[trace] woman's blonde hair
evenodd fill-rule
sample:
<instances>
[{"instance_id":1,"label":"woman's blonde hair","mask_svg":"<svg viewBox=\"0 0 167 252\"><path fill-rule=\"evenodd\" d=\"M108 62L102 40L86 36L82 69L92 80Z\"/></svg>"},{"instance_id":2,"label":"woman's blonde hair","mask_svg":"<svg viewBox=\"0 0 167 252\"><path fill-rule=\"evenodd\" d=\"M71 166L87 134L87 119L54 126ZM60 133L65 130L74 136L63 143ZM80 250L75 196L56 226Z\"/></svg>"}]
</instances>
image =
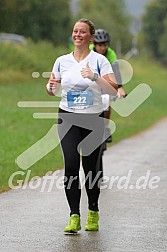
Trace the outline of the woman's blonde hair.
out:
<instances>
[{"instance_id":1,"label":"woman's blonde hair","mask_svg":"<svg viewBox=\"0 0 167 252\"><path fill-rule=\"evenodd\" d=\"M86 23L89 27L91 36L92 35L96 34L95 33L95 26L92 21L89 20L85 18L82 18L77 21L77 22Z\"/></svg>"}]
</instances>

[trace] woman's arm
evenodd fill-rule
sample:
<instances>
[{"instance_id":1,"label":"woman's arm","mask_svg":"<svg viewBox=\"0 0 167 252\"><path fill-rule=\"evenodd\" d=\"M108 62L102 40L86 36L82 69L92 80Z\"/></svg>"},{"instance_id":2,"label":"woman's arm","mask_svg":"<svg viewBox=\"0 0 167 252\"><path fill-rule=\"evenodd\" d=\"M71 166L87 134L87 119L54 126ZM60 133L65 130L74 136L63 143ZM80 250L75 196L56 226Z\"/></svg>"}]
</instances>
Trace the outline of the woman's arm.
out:
<instances>
[{"instance_id":1,"label":"woman's arm","mask_svg":"<svg viewBox=\"0 0 167 252\"><path fill-rule=\"evenodd\" d=\"M117 94L118 86L117 86L114 74L110 74L112 73L108 74L107 74L101 77L99 76L97 80L96 81L96 82L101 88L104 92L109 94L110 95L115 96Z\"/></svg>"},{"instance_id":2,"label":"woman's arm","mask_svg":"<svg viewBox=\"0 0 167 252\"><path fill-rule=\"evenodd\" d=\"M114 74L110 73L111 74L107 74L101 77L99 75L98 78L94 81L96 81L97 85L99 85L102 90L107 93L114 96L117 94L117 90L118 88L115 78ZM94 80L94 74L90 68L89 65L89 63L87 63L85 68L81 70L81 74L83 78L89 78L90 80Z\"/></svg>"}]
</instances>

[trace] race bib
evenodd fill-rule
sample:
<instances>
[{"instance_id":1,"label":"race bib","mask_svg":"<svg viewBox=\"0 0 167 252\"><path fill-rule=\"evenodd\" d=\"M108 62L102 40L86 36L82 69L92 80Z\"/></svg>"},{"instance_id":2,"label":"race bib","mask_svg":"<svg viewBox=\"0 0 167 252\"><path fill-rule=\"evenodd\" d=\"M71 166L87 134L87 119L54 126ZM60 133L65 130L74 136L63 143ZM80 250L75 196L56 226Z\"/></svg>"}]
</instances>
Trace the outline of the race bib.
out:
<instances>
[{"instance_id":1,"label":"race bib","mask_svg":"<svg viewBox=\"0 0 167 252\"><path fill-rule=\"evenodd\" d=\"M91 90L88 90L84 91L73 91L67 92L67 97L68 107L72 108L81 109L87 108L88 106L93 105L93 94Z\"/></svg>"}]
</instances>

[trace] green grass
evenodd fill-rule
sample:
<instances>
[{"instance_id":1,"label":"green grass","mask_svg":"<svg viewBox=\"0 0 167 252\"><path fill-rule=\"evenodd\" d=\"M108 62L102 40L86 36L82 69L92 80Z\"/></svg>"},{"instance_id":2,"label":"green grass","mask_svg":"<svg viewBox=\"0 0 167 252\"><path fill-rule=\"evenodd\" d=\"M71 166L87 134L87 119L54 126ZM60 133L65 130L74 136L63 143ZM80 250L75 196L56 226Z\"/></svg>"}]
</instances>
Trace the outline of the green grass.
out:
<instances>
[{"instance_id":1,"label":"green grass","mask_svg":"<svg viewBox=\"0 0 167 252\"><path fill-rule=\"evenodd\" d=\"M8 190L8 180L13 172L21 170L15 163L15 159L24 151L44 136L55 122L55 120L43 120L33 119L33 112L53 112L53 109L37 108L21 108L17 107L17 101L54 101L55 99L46 94L45 87L47 80L41 77L43 72L51 71L55 58L69 50L62 47L56 48L51 44L43 42L36 44L29 40L27 46L8 44L4 44L0 43L0 58L3 59L0 63L0 104L1 108L0 127L0 137L1 141L0 150L0 192ZM31 177L38 175L43 175L48 171L55 170L63 167L63 161L59 145L56 150L54 150L31 167ZM32 73L37 71L40 75L40 79L32 79ZM19 178L24 180L24 176L19 175L14 178L14 183L16 183Z\"/></svg>"},{"instance_id":2,"label":"green grass","mask_svg":"<svg viewBox=\"0 0 167 252\"><path fill-rule=\"evenodd\" d=\"M114 139L113 143L117 142L124 138L131 136L149 127L159 120L167 115L167 93L166 84L167 74L166 70L162 66L155 62L151 62L143 59L137 58L138 59L129 60L133 68L134 72L132 80L127 84L125 85L125 89L129 94L139 83L145 83L149 85L152 89L152 93L149 98L134 111L130 116L122 118L113 110L112 117L116 123L117 129L114 134Z\"/></svg>"},{"instance_id":3,"label":"green grass","mask_svg":"<svg viewBox=\"0 0 167 252\"><path fill-rule=\"evenodd\" d=\"M12 48L15 52L12 56L11 62L14 62L13 56L16 58L16 66L12 66L13 63L7 69L7 62L4 61L0 66L2 73L0 77L0 100L1 110L0 125L1 129L0 134L1 143L0 148L0 193L9 189L8 184L9 177L16 171L22 171L15 163L15 159L24 151L44 136L56 121L53 119L33 119L33 112L56 112L56 108L21 108L17 107L17 101L54 101L55 97L48 96L45 90L45 85L47 80L42 78L36 79L31 78L32 71L50 71L52 67L55 58L60 54L62 49L56 50L53 46L41 43L39 46L31 43L27 48ZM113 136L113 144L123 139L133 135L149 127L162 118L167 115L166 97L167 97L166 81L167 77L166 69L154 62L147 61L139 58L137 58L130 61L134 71L133 79L124 87L128 93L140 83L146 83L150 85L153 91L151 96L133 113L127 117L121 117L116 112L112 111L112 120L115 121L117 128ZM59 146L28 169L32 170L31 177L44 175L49 171L53 171L63 167L63 160L60 146ZM16 185L18 179L24 180L25 176L17 175L13 181ZM20 61L17 66L17 63L20 59L26 66L20 71L21 66ZM0 46L0 54L6 50ZM15 56L21 53L21 59ZM26 62L32 60L32 62ZM8 62L10 61L8 57Z\"/></svg>"},{"instance_id":4,"label":"green grass","mask_svg":"<svg viewBox=\"0 0 167 252\"><path fill-rule=\"evenodd\" d=\"M1 113L0 124L1 128L0 135L1 142L0 153L1 158L0 171L0 190L2 191L8 189L8 180L11 174L16 171L21 169L15 164L15 160L17 157L19 155L33 144L44 136L55 122L54 118L49 120L43 119L33 119L33 112L53 112L53 109L35 108L21 108L17 107L17 101L39 101L43 100L48 101L53 101L53 98L48 96L45 91L45 80L41 80L41 82L37 82L37 81L25 83L11 84L6 86L2 84L0 87L1 99L0 103L1 107ZM31 177L44 174L48 171L57 169L63 166L62 158L59 146L56 150L54 150L42 159L31 167L32 168ZM21 179L23 176L18 176L14 179Z\"/></svg>"},{"instance_id":5,"label":"green grass","mask_svg":"<svg viewBox=\"0 0 167 252\"><path fill-rule=\"evenodd\" d=\"M63 52L68 52L68 48L59 47L55 48L52 44L44 41L39 42L36 44L30 40L29 40L26 46L15 44L8 43L6 44L0 43L0 59L1 57L0 66L0 83L2 83L23 82L30 80L32 72L39 72L41 76L43 72L51 71L51 69L56 57L65 53Z\"/></svg>"}]
</instances>

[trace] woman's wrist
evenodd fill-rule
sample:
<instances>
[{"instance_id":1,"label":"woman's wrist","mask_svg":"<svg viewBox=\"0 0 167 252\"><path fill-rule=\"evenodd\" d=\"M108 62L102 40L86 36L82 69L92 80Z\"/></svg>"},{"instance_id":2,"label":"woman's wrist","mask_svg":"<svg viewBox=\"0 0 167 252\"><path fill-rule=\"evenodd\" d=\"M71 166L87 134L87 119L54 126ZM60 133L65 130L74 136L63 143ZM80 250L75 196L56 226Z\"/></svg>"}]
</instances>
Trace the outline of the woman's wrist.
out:
<instances>
[{"instance_id":1,"label":"woman's wrist","mask_svg":"<svg viewBox=\"0 0 167 252\"><path fill-rule=\"evenodd\" d=\"M97 81L98 77L99 77L98 73L94 73L92 80L93 81Z\"/></svg>"}]
</instances>

